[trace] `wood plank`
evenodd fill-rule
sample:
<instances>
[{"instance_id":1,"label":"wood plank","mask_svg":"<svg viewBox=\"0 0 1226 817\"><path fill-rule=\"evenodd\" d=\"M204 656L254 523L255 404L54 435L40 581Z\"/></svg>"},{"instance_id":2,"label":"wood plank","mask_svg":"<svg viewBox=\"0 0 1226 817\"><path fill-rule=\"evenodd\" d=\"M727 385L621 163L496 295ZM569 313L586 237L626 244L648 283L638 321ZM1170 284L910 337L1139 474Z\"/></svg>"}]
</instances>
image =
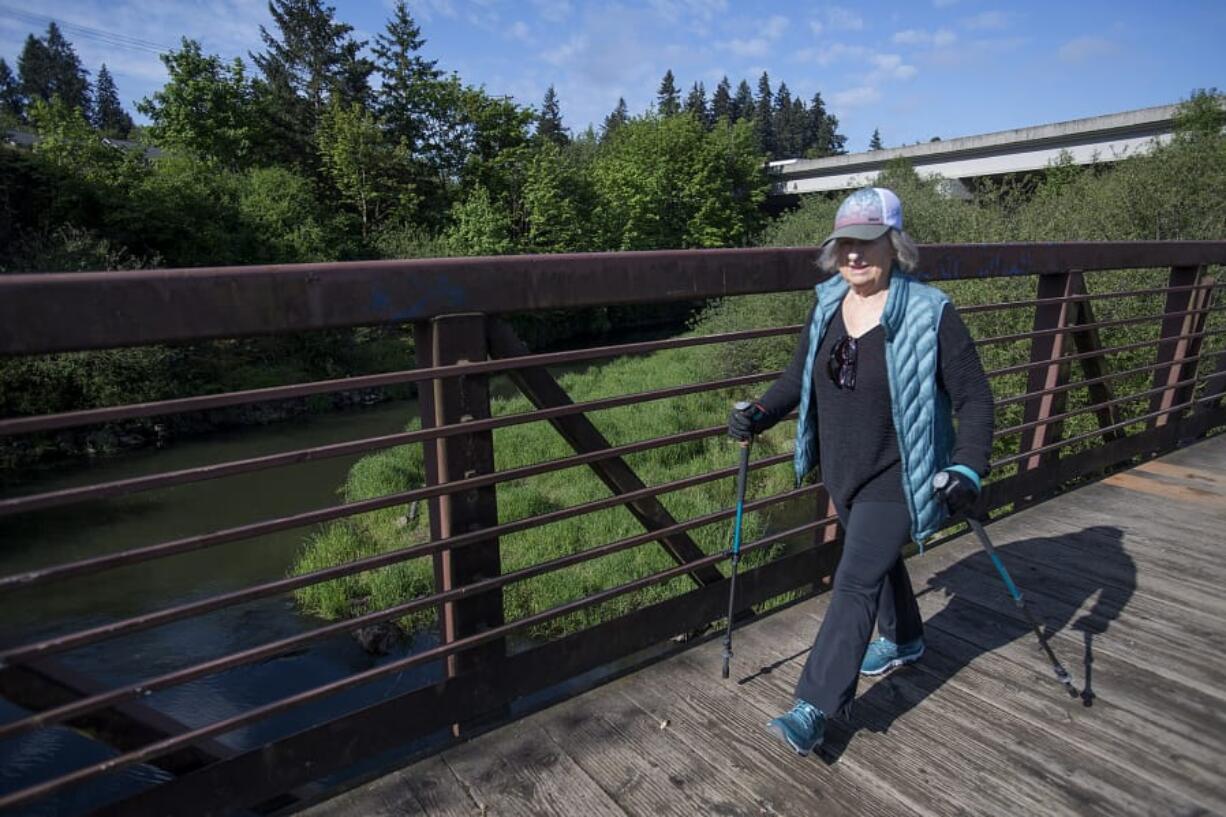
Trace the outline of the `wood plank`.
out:
<instances>
[{"instance_id":1,"label":"wood plank","mask_svg":"<svg viewBox=\"0 0 1226 817\"><path fill-rule=\"evenodd\" d=\"M1172 463L1164 459L1145 462L1134 467L1131 471L1153 474L1190 481L1195 484L1205 484L1214 488L1226 490L1226 470L1219 469L1211 470Z\"/></svg>"},{"instance_id":2,"label":"wood plank","mask_svg":"<svg viewBox=\"0 0 1226 817\"><path fill-rule=\"evenodd\" d=\"M858 760L829 767L815 757L799 758L764 728L767 720L780 712L782 699L762 682L718 681L720 642L713 641L636 675L624 688L625 694L654 717L671 721L669 727L688 744L751 790L773 813L786 815L843 814L874 815L943 814L948 812L930 809L909 791L890 788ZM738 659L736 666L746 666L746 659ZM746 645L735 645L738 655Z\"/></svg>"},{"instance_id":3,"label":"wood plank","mask_svg":"<svg viewBox=\"0 0 1226 817\"><path fill-rule=\"evenodd\" d=\"M441 757L472 797L480 814L500 817L518 815L525 817L590 815L612 817L623 817L627 814L601 789L537 723L535 717L514 723L447 751Z\"/></svg>"},{"instance_id":4,"label":"wood plank","mask_svg":"<svg viewBox=\"0 0 1226 817\"><path fill-rule=\"evenodd\" d=\"M737 784L735 776L722 772L704 758L704 752L696 751L677 735L670 719L657 719L627 696L624 688L602 690L558 707L540 723L542 729L565 748L578 765L629 814L689 816L695 814L754 815L768 811L765 802Z\"/></svg>"},{"instance_id":5,"label":"wood plank","mask_svg":"<svg viewBox=\"0 0 1226 817\"><path fill-rule=\"evenodd\" d=\"M1008 711L988 706L954 687L944 687L927 677L897 672L859 697L850 723L853 734L829 747L840 765L855 757L896 788L914 792L941 813L1004 814L1145 814L1152 799L1152 789L1133 780L1118 767L1105 765L1088 755L1069 755L1067 743ZM788 695L802 665L798 659L765 676L781 696ZM757 627L743 638L743 647L771 650L779 645L773 631L764 637ZM1186 814L1198 805L1183 796L1171 801ZM790 652L797 642L790 642L785 649Z\"/></svg>"},{"instance_id":6,"label":"wood plank","mask_svg":"<svg viewBox=\"0 0 1226 817\"><path fill-rule=\"evenodd\" d=\"M1164 481L1126 472L1122 472L1103 479L1103 484L1121 488L1131 491L1154 495L1163 499L1177 502L1204 505L1212 507L1220 507L1226 494L1192 485L1174 485Z\"/></svg>"},{"instance_id":7,"label":"wood plank","mask_svg":"<svg viewBox=\"0 0 1226 817\"><path fill-rule=\"evenodd\" d=\"M354 814L369 817L471 817L480 812L479 808L440 756L434 756L407 768L379 778L362 787L342 794L325 802L297 813L302 817L349 817Z\"/></svg>"}]
</instances>

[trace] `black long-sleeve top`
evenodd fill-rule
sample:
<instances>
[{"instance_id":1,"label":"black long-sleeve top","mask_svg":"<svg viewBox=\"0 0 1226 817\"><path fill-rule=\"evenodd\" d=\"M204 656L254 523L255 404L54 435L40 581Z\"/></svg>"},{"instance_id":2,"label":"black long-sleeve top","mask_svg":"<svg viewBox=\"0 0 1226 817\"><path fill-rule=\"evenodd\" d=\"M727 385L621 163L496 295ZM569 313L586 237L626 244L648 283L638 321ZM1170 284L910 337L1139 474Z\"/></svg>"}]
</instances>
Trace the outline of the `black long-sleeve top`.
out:
<instances>
[{"instance_id":1,"label":"black long-sleeve top","mask_svg":"<svg viewBox=\"0 0 1226 817\"><path fill-rule=\"evenodd\" d=\"M845 509L855 500L904 502L900 455L893 421L886 364L884 329L880 324L857 338L855 388L839 389L827 372L832 348L847 334L839 308L831 319L814 361L813 392L822 479L836 504ZM969 331L952 305L943 310L938 332L938 382L949 395L956 420L956 436L951 462L967 466L983 477L988 473L993 429L993 397ZM791 362L758 403L767 412L762 425L768 428L798 405L812 322L811 310Z\"/></svg>"}]
</instances>

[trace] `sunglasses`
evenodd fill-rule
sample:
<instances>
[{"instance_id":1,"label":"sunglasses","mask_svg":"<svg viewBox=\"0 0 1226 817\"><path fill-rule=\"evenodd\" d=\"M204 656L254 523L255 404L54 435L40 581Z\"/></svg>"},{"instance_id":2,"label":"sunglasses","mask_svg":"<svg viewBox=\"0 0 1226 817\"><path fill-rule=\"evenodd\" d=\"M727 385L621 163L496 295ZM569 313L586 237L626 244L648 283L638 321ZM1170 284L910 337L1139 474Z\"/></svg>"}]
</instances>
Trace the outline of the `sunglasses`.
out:
<instances>
[{"instance_id":1,"label":"sunglasses","mask_svg":"<svg viewBox=\"0 0 1226 817\"><path fill-rule=\"evenodd\" d=\"M828 372L832 382L840 389L854 390L856 378L857 339L850 336L845 336L832 348L828 363Z\"/></svg>"}]
</instances>

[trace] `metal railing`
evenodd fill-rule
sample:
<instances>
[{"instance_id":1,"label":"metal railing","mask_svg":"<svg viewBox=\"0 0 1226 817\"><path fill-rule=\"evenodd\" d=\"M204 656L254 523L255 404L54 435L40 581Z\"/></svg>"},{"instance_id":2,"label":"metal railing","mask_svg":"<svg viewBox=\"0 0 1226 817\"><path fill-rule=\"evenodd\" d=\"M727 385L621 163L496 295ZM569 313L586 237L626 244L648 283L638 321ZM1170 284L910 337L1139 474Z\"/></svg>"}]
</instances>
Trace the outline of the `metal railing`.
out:
<instances>
[{"instance_id":1,"label":"metal railing","mask_svg":"<svg viewBox=\"0 0 1226 817\"><path fill-rule=\"evenodd\" d=\"M0 808L14 808L137 764L153 763L175 776L98 813L216 813L241 805L269 813L292 802L300 787L443 728L466 730L523 697L709 625L725 615L724 552L692 534L731 518L731 506L677 520L659 498L728 481L733 466L646 485L625 458L718 438L725 432L722 413L699 428L612 444L588 418L594 412L709 393L754 394L778 373L763 371L574 402L545 367L776 338L786 345L797 324L531 355L501 316L525 311L712 299L808 289L818 278L811 247L302 265L279 267L0 276L0 353L7 357L412 322L418 366L395 372L0 420L0 441L118 422L345 391L415 383L419 392L421 429L0 498L0 519L226 477L414 444L424 451L425 484L393 493L36 566L0 577L0 594L54 593L69 579L106 576L116 569L418 502L429 506L430 539L295 575L184 600L150 612L65 628L61 633L0 648L0 692L30 712L0 725L0 740L63 724L112 736L116 754L0 796ZM1023 245L928 245L921 250L929 280L948 287L979 344L998 398L994 473L983 498L983 511L1005 511L1226 426L1226 327L1210 266L1226 264L1226 242L1138 242ZM434 592L170 671L111 686L74 676L60 659L139 631L428 556L434 563ZM201 725L185 726L140 703L149 694L288 653L362 627L437 609L441 636L437 645ZM745 609L789 593L815 592L837 563L839 542L825 489L817 483L754 499L747 512L801 504L809 521L766 532L742 550L762 556L739 584ZM510 585L657 542L675 564L507 622L501 591ZM412 668L438 664L442 679L240 752L216 739L247 725ZM502 569L501 538L613 508L628 509L644 532L604 542L579 542L573 552L513 570ZM609 495L513 520L500 517L496 486L580 467L593 471ZM687 576L692 588L576 631L513 651L506 640L577 612ZM499 470L495 466L495 429L548 421L574 451L572 455ZM508 375L535 409L494 416L487 381L494 374ZM754 471L789 468L790 453L760 455Z\"/></svg>"}]
</instances>

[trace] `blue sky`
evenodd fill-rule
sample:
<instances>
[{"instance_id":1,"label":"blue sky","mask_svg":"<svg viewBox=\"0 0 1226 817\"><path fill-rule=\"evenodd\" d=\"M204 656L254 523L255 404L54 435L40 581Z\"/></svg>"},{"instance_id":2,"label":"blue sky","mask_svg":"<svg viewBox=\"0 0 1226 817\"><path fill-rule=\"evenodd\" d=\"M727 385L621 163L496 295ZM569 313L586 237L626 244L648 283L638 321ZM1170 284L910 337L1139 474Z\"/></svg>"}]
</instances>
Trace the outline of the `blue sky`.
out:
<instances>
[{"instance_id":1,"label":"blue sky","mask_svg":"<svg viewBox=\"0 0 1226 817\"><path fill-rule=\"evenodd\" d=\"M851 151L865 150L872 131L878 127L886 146L989 132L1176 102L1198 87L1226 87L1226 51L1219 40L1226 29L1226 0L1152 2L1076 0L1009 3L972 0L843 3L646 0L603 3L580 0L418 0L408 4L427 39L424 54L469 82L538 106L547 86L556 85L566 125L576 130L601 121L623 95L633 113L648 108L664 71L672 69L682 90L701 80L710 93L722 75L755 83L762 70L807 100L819 90L839 120ZM259 25L272 26L263 0L63 0L43 6L0 0L0 54L13 66L25 35L43 32L53 14L92 73L105 61L114 76L125 106L157 89L166 78L156 52L186 36L200 40L206 51L233 58L260 48ZM390 14L391 0L334 0L338 18L353 25L362 39L373 39Z\"/></svg>"}]
</instances>

